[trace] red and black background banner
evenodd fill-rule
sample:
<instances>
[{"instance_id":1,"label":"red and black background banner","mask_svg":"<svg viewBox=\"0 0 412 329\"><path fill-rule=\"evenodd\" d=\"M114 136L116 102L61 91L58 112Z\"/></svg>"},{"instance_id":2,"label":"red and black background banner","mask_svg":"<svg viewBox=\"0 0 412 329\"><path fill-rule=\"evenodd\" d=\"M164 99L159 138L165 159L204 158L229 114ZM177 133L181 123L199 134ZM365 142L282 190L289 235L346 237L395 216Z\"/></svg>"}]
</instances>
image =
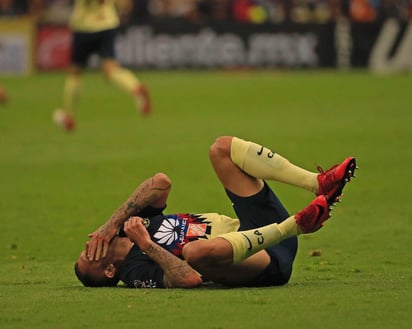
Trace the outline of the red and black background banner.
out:
<instances>
[{"instance_id":1,"label":"red and black background banner","mask_svg":"<svg viewBox=\"0 0 412 329\"><path fill-rule=\"evenodd\" d=\"M396 61L398 66L412 67L408 57L412 59L411 48L407 46L412 37L412 22L390 20L374 23L353 23L345 20L322 24L297 24L293 23L275 24L255 24L223 23L201 26L173 20L167 21L158 21L154 20L141 25L132 25L122 29L118 37L116 45L119 62L127 67L139 69L201 69L224 68L283 68L296 69L327 68L366 68L377 63L383 64ZM35 61L38 70L49 70L62 69L68 65L71 40L68 28L63 26L38 26L35 50Z\"/></svg>"}]
</instances>

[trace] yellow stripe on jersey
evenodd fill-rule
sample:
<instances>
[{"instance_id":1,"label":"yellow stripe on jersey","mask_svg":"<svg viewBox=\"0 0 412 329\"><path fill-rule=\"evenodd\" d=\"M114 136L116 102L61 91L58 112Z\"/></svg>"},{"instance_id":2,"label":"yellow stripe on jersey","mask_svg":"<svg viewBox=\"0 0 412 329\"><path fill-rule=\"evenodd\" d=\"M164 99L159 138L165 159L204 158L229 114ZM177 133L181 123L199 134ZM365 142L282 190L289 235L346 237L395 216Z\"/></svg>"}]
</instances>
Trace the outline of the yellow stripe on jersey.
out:
<instances>
[{"instance_id":1,"label":"yellow stripe on jersey","mask_svg":"<svg viewBox=\"0 0 412 329\"><path fill-rule=\"evenodd\" d=\"M115 28L119 26L119 18L114 0L75 0L74 6L69 25L73 31L84 32L96 32Z\"/></svg>"},{"instance_id":2,"label":"yellow stripe on jersey","mask_svg":"<svg viewBox=\"0 0 412 329\"><path fill-rule=\"evenodd\" d=\"M216 213L201 213L200 216L206 218L205 222L207 221L211 222L210 227L211 225L211 230L210 234L206 234L207 238L210 239L214 238L218 236L229 232L233 232L238 230L240 225L239 220L235 218L231 218L227 216Z\"/></svg>"}]
</instances>

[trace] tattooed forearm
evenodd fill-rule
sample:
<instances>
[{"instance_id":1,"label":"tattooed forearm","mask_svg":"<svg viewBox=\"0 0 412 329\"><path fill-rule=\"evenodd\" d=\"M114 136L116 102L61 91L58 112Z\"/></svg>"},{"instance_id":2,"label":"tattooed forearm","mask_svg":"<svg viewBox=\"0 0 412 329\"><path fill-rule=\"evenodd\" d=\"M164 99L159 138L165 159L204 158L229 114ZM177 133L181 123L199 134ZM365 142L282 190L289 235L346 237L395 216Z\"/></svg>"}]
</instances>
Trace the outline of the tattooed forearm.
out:
<instances>
[{"instance_id":1,"label":"tattooed forearm","mask_svg":"<svg viewBox=\"0 0 412 329\"><path fill-rule=\"evenodd\" d=\"M170 287L185 287L187 283L191 276L195 276L199 277L199 274L185 261L175 256L155 243L153 241L149 246L144 252L161 267L164 272L165 276Z\"/></svg>"},{"instance_id":2,"label":"tattooed forearm","mask_svg":"<svg viewBox=\"0 0 412 329\"><path fill-rule=\"evenodd\" d=\"M156 204L156 201L161 198L166 199L171 186L170 184L162 184L165 186L157 186L154 176L142 182L138 187L120 207L113 213L108 222L108 225L113 226L118 226L123 223L132 215L137 213L137 212L150 205Z\"/></svg>"},{"instance_id":3,"label":"tattooed forearm","mask_svg":"<svg viewBox=\"0 0 412 329\"><path fill-rule=\"evenodd\" d=\"M146 207L149 202L150 196L148 192L150 190L149 188L149 184L153 186L153 177L149 180L151 181L147 180L140 185L130 196L124 205L123 205L119 208L120 212L123 208L123 213L127 216L129 216L145 207Z\"/></svg>"},{"instance_id":4,"label":"tattooed forearm","mask_svg":"<svg viewBox=\"0 0 412 329\"><path fill-rule=\"evenodd\" d=\"M131 213L129 212L135 212L139 211L139 207L138 204L133 201L129 201L131 202L128 202L127 206L124 211L124 214L128 215L129 214Z\"/></svg>"},{"instance_id":5,"label":"tattooed forearm","mask_svg":"<svg viewBox=\"0 0 412 329\"><path fill-rule=\"evenodd\" d=\"M170 189L170 185L163 187L159 186L155 186L154 178L152 177L141 184L136 190L129 198L127 201L127 205L124 209L124 214L128 216L146 207L152 203L156 197L158 191L159 192L167 191Z\"/></svg>"}]
</instances>

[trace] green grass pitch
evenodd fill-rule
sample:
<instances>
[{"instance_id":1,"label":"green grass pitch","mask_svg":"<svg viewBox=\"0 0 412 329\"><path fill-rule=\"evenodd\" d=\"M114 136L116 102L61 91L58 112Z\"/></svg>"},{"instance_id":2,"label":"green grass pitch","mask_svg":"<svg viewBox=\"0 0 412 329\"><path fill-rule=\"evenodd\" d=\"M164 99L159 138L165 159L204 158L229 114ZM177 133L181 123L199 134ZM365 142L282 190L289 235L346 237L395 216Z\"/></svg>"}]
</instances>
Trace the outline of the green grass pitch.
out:
<instances>
[{"instance_id":1,"label":"green grass pitch","mask_svg":"<svg viewBox=\"0 0 412 329\"><path fill-rule=\"evenodd\" d=\"M277 71L163 72L143 71L139 76L151 89L154 105L153 115L145 119L136 113L132 100L120 91L106 84L97 72L86 73L78 111L77 132L67 135L51 122L51 111L60 105L64 73L39 74L28 77L1 77L0 82L8 91L9 103L0 106L0 328L17 328L179 328L202 329L319 328L366 329L410 327L412 298L412 241L411 236L412 208L411 201L412 83L410 75L376 76L363 71L345 72L322 71L290 72ZM141 180L158 171L168 172L174 183L167 211L207 212L213 210L233 216L232 209L211 169L208 158L208 147L218 135L235 135L267 145L297 164L313 171L319 164L326 169L349 155L357 156L359 168L356 177L346 188L342 203L337 205L329 222L318 233L300 237L300 246L290 284L282 287L259 289L225 289L210 287L193 290L138 290L119 288L86 289L79 284L73 273L73 265L90 233L107 219L128 196ZM298 211L314 198L310 193L288 186L270 183L291 213ZM319 249L323 253L317 257L310 256L310 251Z\"/></svg>"}]
</instances>

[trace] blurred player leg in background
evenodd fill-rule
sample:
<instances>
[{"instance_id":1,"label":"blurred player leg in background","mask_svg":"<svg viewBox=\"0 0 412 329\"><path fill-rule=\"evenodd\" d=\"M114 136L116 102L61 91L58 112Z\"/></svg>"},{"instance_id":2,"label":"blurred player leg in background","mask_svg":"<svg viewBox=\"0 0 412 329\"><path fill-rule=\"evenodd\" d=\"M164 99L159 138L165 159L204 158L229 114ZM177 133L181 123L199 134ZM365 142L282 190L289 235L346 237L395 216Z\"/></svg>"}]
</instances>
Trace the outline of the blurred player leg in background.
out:
<instances>
[{"instance_id":1,"label":"blurred player leg in background","mask_svg":"<svg viewBox=\"0 0 412 329\"><path fill-rule=\"evenodd\" d=\"M151 109L151 104L149 94L147 89L131 71L121 67L119 65L115 60L108 58L110 59L103 59L101 65L102 70L104 75L107 80L128 93L131 94L135 101L138 110L142 115L146 115L150 113Z\"/></svg>"}]
</instances>

